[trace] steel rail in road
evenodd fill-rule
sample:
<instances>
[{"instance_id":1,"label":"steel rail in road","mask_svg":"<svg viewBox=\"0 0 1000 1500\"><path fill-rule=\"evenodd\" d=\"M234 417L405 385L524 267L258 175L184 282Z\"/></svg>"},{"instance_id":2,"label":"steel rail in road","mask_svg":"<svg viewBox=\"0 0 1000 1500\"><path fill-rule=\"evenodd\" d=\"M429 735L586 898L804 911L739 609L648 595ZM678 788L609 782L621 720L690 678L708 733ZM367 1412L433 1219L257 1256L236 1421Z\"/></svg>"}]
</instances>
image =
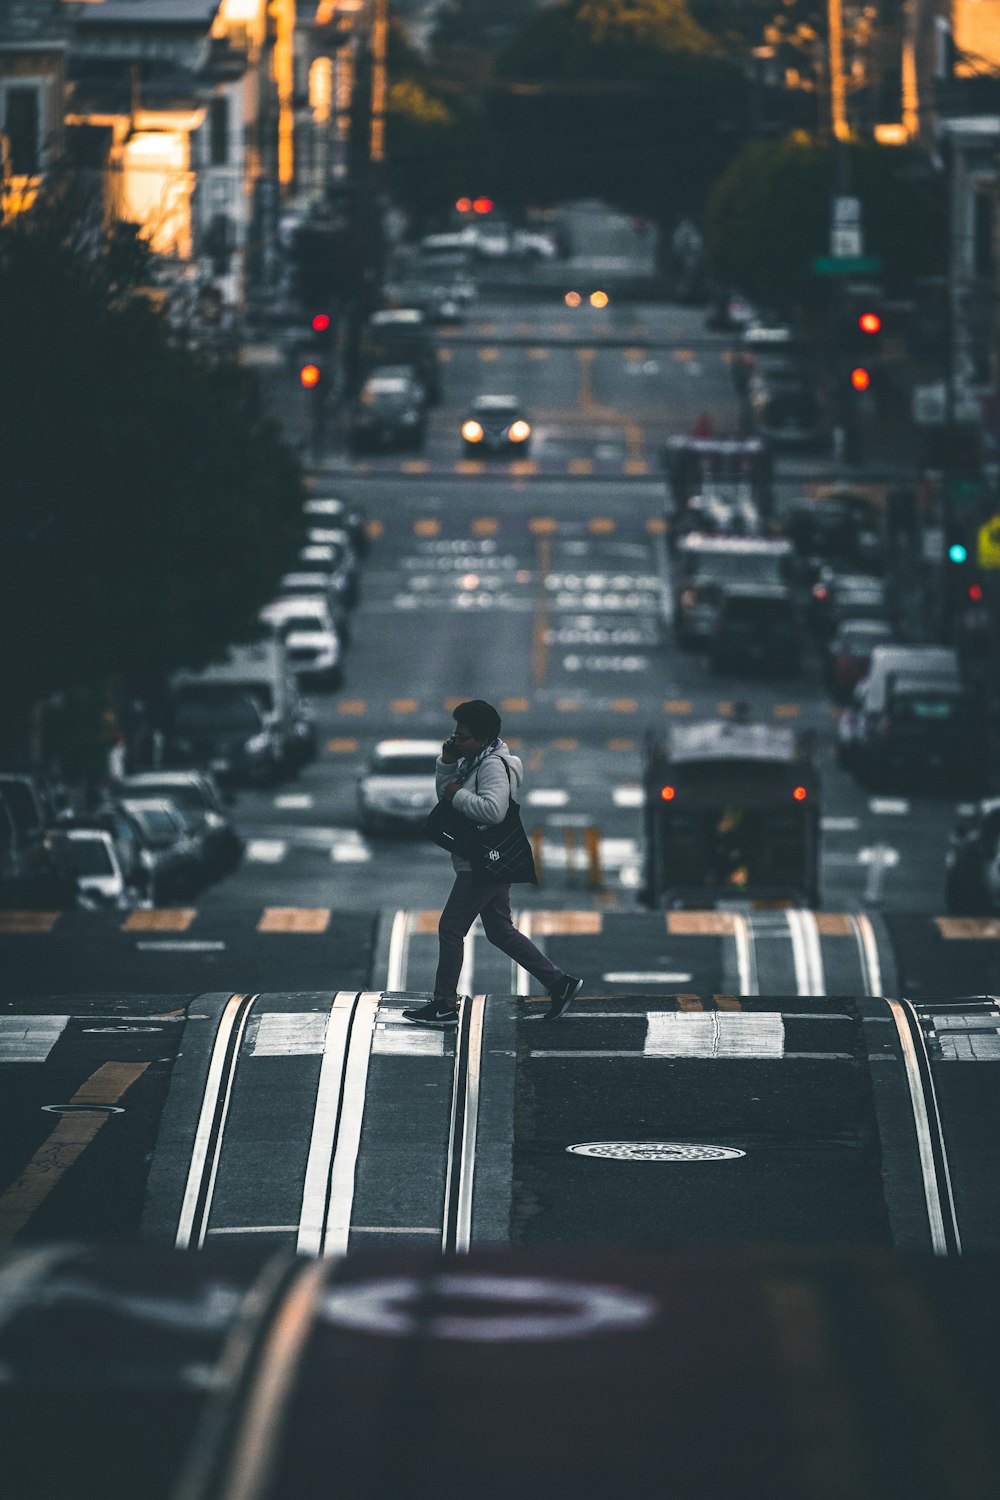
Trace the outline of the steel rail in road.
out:
<instances>
[{"instance_id":1,"label":"steel rail in road","mask_svg":"<svg viewBox=\"0 0 1000 1500\"><path fill-rule=\"evenodd\" d=\"M225 1129L243 1036L257 995L234 994L226 1003L217 1027L183 1194L175 1240L177 1248L201 1248L204 1244L215 1188Z\"/></svg>"},{"instance_id":2,"label":"steel rail in road","mask_svg":"<svg viewBox=\"0 0 1000 1500\"><path fill-rule=\"evenodd\" d=\"M791 940L797 991L799 995L820 997L826 994L824 970L821 947L815 914L810 910L788 909L785 913Z\"/></svg>"},{"instance_id":3,"label":"steel rail in road","mask_svg":"<svg viewBox=\"0 0 1000 1500\"><path fill-rule=\"evenodd\" d=\"M379 992L338 992L331 1006L315 1105L296 1247L299 1253L322 1256L344 1253L348 1242L373 1031L380 998Z\"/></svg>"},{"instance_id":4,"label":"steel rail in road","mask_svg":"<svg viewBox=\"0 0 1000 1500\"><path fill-rule=\"evenodd\" d=\"M471 1245L474 1177L477 1145L484 1017L486 994L461 999L456 1042L446 1164L441 1244L444 1252L467 1253Z\"/></svg>"},{"instance_id":5,"label":"steel rail in road","mask_svg":"<svg viewBox=\"0 0 1000 1500\"><path fill-rule=\"evenodd\" d=\"M850 916L850 924L858 946L859 961L864 985L864 993L868 996L882 997L883 991L883 979L877 939L871 920L866 914L855 914Z\"/></svg>"},{"instance_id":6,"label":"steel rail in road","mask_svg":"<svg viewBox=\"0 0 1000 1500\"><path fill-rule=\"evenodd\" d=\"M917 1138L918 1154L933 1251L938 1256L960 1255L962 1251L961 1240L945 1140L926 1043L915 1007L906 999L897 1000L885 998L898 1034Z\"/></svg>"}]
</instances>

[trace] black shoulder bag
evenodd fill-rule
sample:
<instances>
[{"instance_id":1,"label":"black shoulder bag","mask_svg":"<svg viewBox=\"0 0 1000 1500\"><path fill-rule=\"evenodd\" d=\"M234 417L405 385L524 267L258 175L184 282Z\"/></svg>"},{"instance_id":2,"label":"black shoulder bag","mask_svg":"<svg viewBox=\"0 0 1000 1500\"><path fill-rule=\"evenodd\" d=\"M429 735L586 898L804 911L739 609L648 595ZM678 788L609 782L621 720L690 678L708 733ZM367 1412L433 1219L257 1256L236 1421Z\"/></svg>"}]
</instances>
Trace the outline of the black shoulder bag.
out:
<instances>
[{"instance_id":1,"label":"black shoulder bag","mask_svg":"<svg viewBox=\"0 0 1000 1500\"><path fill-rule=\"evenodd\" d=\"M510 768L501 756L511 789L508 812L501 824L475 824L455 810L450 802L440 800L423 824L423 832L435 844L469 861L474 880L484 884L538 883L531 846L522 826L519 806L513 798Z\"/></svg>"}]
</instances>

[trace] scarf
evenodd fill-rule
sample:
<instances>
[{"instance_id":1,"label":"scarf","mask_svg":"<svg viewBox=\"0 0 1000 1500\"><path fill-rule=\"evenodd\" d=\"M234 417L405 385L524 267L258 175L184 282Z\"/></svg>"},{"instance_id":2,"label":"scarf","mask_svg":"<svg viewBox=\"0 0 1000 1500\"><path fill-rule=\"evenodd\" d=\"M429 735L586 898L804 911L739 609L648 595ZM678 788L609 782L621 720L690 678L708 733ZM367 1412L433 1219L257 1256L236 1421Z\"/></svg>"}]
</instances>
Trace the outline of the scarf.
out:
<instances>
[{"instance_id":1,"label":"scarf","mask_svg":"<svg viewBox=\"0 0 1000 1500\"><path fill-rule=\"evenodd\" d=\"M464 782L473 774L487 757L498 749L501 742L501 737L497 735L492 741L473 757L466 757L457 763L454 775Z\"/></svg>"}]
</instances>

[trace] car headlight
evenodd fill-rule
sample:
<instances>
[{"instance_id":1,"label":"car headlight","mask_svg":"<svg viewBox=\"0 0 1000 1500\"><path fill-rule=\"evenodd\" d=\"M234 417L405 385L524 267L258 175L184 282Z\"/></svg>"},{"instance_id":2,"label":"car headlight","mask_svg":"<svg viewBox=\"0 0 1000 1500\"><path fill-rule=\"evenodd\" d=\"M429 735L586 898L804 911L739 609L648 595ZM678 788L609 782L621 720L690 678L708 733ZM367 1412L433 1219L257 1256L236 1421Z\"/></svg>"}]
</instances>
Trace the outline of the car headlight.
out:
<instances>
[{"instance_id":1,"label":"car headlight","mask_svg":"<svg viewBox=\"0 0 1000 1500\"><path fill-rule=\"evenodd\" d=\"M513 423L509 429L509 436L512 442L523 442L530 436L531 428L529 424L523 420L518 420Z\"/></svg>"},{"instance_id":2,"label":"car headlight","mask_svg":"<svg viewBox=\"0 0 1000 1500\"><path fill-rule=\"evenodd\" d=\"M476 420L467 420L463 425L461 431L463 437L466 441L475 443L481 441L484 435L482 426Z\"/></svg>"}]
</instances>

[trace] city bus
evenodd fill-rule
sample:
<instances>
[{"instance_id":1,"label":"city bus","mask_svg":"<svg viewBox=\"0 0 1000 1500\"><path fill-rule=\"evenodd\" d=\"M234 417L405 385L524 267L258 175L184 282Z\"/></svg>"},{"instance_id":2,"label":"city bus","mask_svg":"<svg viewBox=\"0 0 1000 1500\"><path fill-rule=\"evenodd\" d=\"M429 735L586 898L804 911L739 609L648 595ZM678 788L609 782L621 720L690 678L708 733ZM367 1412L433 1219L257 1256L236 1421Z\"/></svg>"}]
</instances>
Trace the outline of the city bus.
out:
<instances>
[{"instance_id":1,"label":"city bus","mask_svg":"<svg viewBox=\"0 0 1000 1500\"><path fill-rule=\"evenodd\" d=\"M648 737L644 756L644 857L646 898L653 908L697 908L731 904L818 907L819 899L820 783L811 735L798 735L788 727L751 724L735 718L705 721L674 728L666 738Z\"/></svg>"}]
</instances>

